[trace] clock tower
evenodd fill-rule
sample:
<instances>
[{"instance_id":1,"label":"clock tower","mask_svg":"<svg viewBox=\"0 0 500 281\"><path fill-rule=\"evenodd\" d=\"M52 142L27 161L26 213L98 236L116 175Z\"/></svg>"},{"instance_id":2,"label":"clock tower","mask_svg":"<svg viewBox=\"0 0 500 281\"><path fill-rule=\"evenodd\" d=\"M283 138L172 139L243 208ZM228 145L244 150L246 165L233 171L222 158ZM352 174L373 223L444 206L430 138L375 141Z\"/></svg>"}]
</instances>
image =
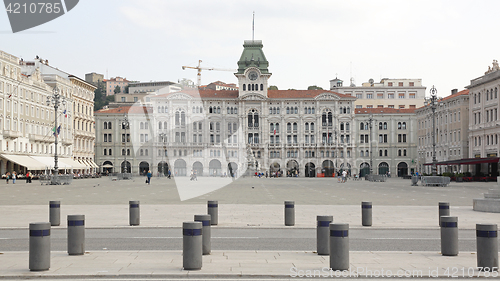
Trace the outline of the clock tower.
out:
<instances>
[{"instance_id":1,"label":"clock tower","mask_svg":"<svg viewBox=\"0 0 500 281\"><path fill-rule=\"evenodd\" d=\"M251 94L252 95L260 95L267 97L268 80L272 74L268 70L268 66L269 64L262 50L263 45L261 40L246 40L244 43L244 50L238 62L238 72L234 74L238 78L239 88L239 97Z\"/></svg>"}]
</instances>

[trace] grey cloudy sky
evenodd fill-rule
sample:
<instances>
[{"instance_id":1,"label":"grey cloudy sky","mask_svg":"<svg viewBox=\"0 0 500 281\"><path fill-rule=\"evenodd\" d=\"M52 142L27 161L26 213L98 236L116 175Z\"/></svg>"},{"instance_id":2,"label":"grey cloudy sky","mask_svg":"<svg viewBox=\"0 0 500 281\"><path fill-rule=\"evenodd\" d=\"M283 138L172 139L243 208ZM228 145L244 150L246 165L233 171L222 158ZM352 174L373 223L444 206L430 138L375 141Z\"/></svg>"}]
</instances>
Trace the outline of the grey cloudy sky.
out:
<instances>
[{"instance_id":1,"label":"grey cloudy sky","mask_svg":"<svg viewBox=\"0 0 500 281\"><path fill-rule=\"evenodd\" d=\"M500 59L500 38L498 34L500 1L442 1L438 0L400 1L322 1L318 0L298 1L225 1L189 0L177 1L143 0L83 0L67 14L48 23L23 32L12 34L6 12L0 12L0 50L30 60L37 55L49 61L51 65L83 78L86 72L101 72L109 77L122 76L130 80L151 81L189 79L196 81L196 70L181 70L181 65L196 65L199 59L203 60L202 66L230 69L237 67L236 63L241 54L243 41L252 38L252 12L255 11L255 39L263 40L265 54L270 63L269 69L273 74L269 82L281 89L306 89L309 84L329 88L329 80L337 77L348 83L351 75L358 86L372 77L376 82L382 78L421 78L428 89L435 84L439 96L445 96L454 88L463 89L471 80L484 74L493 59ZM230 71L203 71L202 84L218 80L230 83L238 82Z\"/></svg>"}]
</instances>

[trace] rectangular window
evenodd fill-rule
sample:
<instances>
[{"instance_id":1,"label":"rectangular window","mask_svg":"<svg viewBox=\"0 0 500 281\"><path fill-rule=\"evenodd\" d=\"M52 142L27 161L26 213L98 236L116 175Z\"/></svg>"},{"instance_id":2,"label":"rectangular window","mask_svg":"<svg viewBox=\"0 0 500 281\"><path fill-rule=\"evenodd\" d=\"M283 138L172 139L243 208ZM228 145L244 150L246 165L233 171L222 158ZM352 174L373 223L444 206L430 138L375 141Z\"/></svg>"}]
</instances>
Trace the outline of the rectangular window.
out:
<instances>
[{"instance_id":1,"label":"rectangular window","mask_svg":"<svg viewBox=\"0 0 500 281\"><path fill-rule=\"evenodd\" d=\"M393 82L388 82L388 86L391 87L393 86Z\"/></svg>"},{"instance_id":2,"label":"rectangular window","mask_svg":"<svg viewBox=\"0 0 500 281\"><path fill-rule=\"evenodd\" d=\"M398 95L399 99L404 99L405 98L405 94L403 93L399 93Z\"/></svg>"},{"instance_id":3,"label":"rectangular window","mask_svg":"<svg viewBox=\"0 0 500 281\"><path fill-rule=\"evenodd\" d=\"M398 85L399 87L403 87L403 82L399 82Z\"/></svg>"},{"instance_id":4,"label":"rectangular window","mask_svg":"<svg viewBox=\"0 0 500 281\"><path fill-rule=\"evenodd\" d=\"M368 99L373 99L373 94L369 93L369 95L367 92L366 97Z\"/></svg>"},{"instance_id":5,"label":"rectangular window","mask_svg":"<svg viewBox=\"0 0 500 281\"><path fill-rule=\"evenodd\" d=\"M388 105L388 108L394 108L394 105Z\"/></svg>"},{"instance_id":6,"label":"rectangular window","mask_svg":"<svg viewBox=\"0 0 500 281\"><path fill-rule=\"evenodd\" d=\"M388 99L394 99L394 93L388 93Z\"/></svg>"},{"instance_id":7,"label":"rectangular window","mask_svg":"<svg viewBox=\"0 0 500 281\"><path fill-rule=\"evenodd\" d=\"M382 93L378 93L377 96L378 99L383 99L384 98L384 94Z\"/></svg>"},{"instance_id":8,"label":"rectangular window","mask_svg":"<svg viewBox=\"0 0 500 281\"><path fill-rule=\"evenodd\" d=\"M409 82L409 86L412 87L414 87L414 82Z\"/></svg>"},{"instance_id":9,"label":"rectangular window","mask_svg":"<svg viewBox=\"0 0 500 281\"><path fill-rule=\"evenodd\" d=\"M405 107L405 105L399 105L399 109L404 109Z\"/></svg>"},{"instance_id":10,"label":"rectangular window","mask_svg":"<svg viewBox=\"0 0 500 281\"><path fill-rule=\"evenodd\" d=\"M366 108L373 108L373 105L367 105Z\"/></svg>"},{"instance_id":11,"label":"rectangular window","mask_svg":"<svg viewBox=\"0 0 500 281\"><path fill-rule=\"evenodd\" d=\"M376 107L380 108L383 108L383 105L379 105Z\"/></svg>"},{"instance_id":12,"label":"rectangular window","mask_svg":"<svg viewBox=\"0 0 500 281\"><path fill-rule=\"evenodd\" d=\"M363 95L361 94L356 94L356 98L358 99L362 99L363 97Z\"/></svg>"},{"instance_id":13,"label":"rectangular window","mask_svg":"<svg viewBox=\"0 0 500 281\"><path fill-rule=\"evenodd\" d=\"M409 98L411 99L415 99L416 97L415 93L409 93Z\"/></svg>"}]
</instances>

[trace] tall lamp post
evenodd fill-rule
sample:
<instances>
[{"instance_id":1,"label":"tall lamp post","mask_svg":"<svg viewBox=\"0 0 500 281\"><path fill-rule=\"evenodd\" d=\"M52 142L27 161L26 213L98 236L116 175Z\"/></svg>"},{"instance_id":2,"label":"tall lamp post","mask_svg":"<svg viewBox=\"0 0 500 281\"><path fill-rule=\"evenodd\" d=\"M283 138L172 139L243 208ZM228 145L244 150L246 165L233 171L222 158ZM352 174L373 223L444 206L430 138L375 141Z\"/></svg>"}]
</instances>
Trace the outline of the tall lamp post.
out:
<instances>
[{"instance_id":1,"label":"tall lamp post","mask_svg":"<svg viewBox=\"0 0 500 281\"><path fill-rule=\"evenodd\" d=\"M373 144L372 133L373 123L375 120L371 114L370 116L367 120L369 123L370 134L369 138L370 146L370 175L374 174L373 173Z\"/></svg>"},{"instance_id":2,"label":"tall lamp post","mask_svg":"<svg viewBox=\"0 0 500 281\"><path fill-rule=\"evenodd\" d=\"M123 162L124 167L122 171L122 173L126 173L128 172L127 161L127 140L128 142L127 129L129 128L129 124L128 115L126 114L125 113L122 122L122 129L124 129L125 130L124 139L125 150L124 155L124 164Z\"/></svg>"},{"instance_id":3,"label":"tall lamp post","mask_svg":"<svg viewBox=\"0 0 500 281\"><path fill-rule=\"evenodd\" d=\"M165 133L161 133L159 134L163 149L162 152L161 172L161 176L164 176L165 174L165 164L164 159L166 147L165 144L165 139L167 135Z\"/></svg>"},{"instance_id":4,"label":"tall lamp post","mask_svg":"<svg viewBox=\"0 0 500 281\"><path fill-rule=\"evenodd\" d=\"M59 106L63 105L64 107L66 104L66 99L64 96L59 95L59 90L56 85L53 89L53 94L50 96L48 96L46 102L47 106L51 106L51 104L54 108L54 138L55 136L54 165L53 174L56 178L58 174L58 132L59 134L57 119L58 110Z\"/></svg>"},{"instance_id":5,"label":"tall lamp post","mask_svg":"<svg viewBox=\"0 0 500 281\"><path fill-rule=\"evenodd\" d=\"M437 98L437 91L435 87L434 88L434 84L430 90L431 97L427 99L426 100L426 104L431 106L432 114L432 127L433 129L432 134L433 144L432 165L432 175L435 176L437 175L437 169L436 148L436 128L435 119L436 111L438 103Z\"/></svg>"}]
</instances>

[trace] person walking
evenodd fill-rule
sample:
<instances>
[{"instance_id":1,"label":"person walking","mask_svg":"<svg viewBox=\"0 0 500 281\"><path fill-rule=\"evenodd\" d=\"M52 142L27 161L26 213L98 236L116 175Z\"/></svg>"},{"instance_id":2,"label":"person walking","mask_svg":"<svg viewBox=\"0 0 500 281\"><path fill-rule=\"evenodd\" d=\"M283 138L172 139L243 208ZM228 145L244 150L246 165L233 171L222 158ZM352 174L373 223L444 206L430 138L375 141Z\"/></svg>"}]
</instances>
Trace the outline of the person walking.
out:
<instances>
[{"instance_id":1,"label":"person walking","mask_svg":"<svg viewBox=\"0 0 500 281\"><path fill-rule=\"evenodd\" d=\"M171 173L170 168L167 173L168 180L169 179L171 179Z\"/></svg>"},{"instance_id":2,"label":"person walking","mask_svg":"<svg viewBox=\"0 0 500 281\"><path fill-rule=\"evenodd\" d=\"M7 172L6 175L6 183L8 184L9 183L10 173L11 172Z\"/></svg>"},{"instance_id":3,"label":"person walking","mask_svg":"<svg viewBox=\"0 0 500 281\"><path fill-rule=\"evenodd\" d=\"M12 175L13 183L14 185L16 182L16 172L14 171Z\"/></svg>"},{"instance_id":4,"label":"person walking","mask_svg":"<svg viewBox=\"0 0 500 281\"><path fill-rule=\"evenodd\" d=\"M151 171L150 170L148 171L146 177L147 175L147 182L149 186L150 184L150 183L152 175Z\"/></svg>"},{"instance_id":5,"label":"person walking","mask_svg":"<svg viewBox=\"0 0 500 281\"><path fill-rule=\"evenodd\" d=\"M345 183L346 181L347 172L345 169L342 173L342 183Z\"/></svg>"}]
</instances>

